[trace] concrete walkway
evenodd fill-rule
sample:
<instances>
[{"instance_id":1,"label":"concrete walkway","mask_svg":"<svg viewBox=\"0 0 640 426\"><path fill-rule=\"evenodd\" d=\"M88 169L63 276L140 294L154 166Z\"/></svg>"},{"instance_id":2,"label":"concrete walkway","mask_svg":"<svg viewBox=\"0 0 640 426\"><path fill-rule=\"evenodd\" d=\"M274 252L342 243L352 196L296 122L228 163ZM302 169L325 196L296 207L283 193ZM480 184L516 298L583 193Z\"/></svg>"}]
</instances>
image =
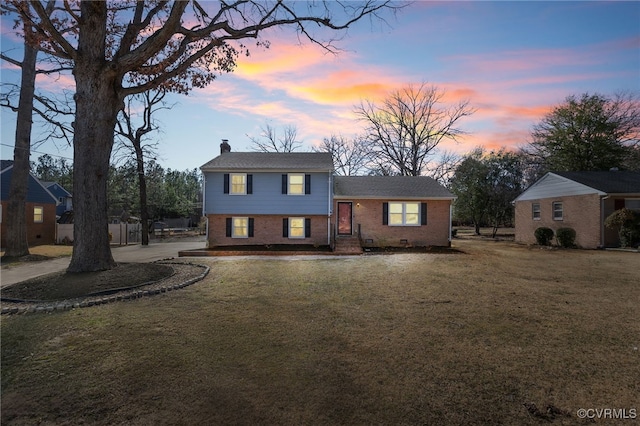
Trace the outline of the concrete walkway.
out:
<instances>
[{"instance_id":1,"label":"concrete walkway","mask_svg":"<svg viewBox=\"0 0 640 426\"><path fill-rule=\"evenodd\" d=\"M150 262L163 259L172 258L177 258L179 251L204 248L206 243L202 241L197 242L165 242L151 243L147 246L137 245L133 245L118 247L112 247L112 254L116 262ZM68 266L70 261L70 257L65 257L38 262L26 262L0 271L0 288L22 281L42 275L54 272L65 270Z\"/></svg>"}]
</instances>

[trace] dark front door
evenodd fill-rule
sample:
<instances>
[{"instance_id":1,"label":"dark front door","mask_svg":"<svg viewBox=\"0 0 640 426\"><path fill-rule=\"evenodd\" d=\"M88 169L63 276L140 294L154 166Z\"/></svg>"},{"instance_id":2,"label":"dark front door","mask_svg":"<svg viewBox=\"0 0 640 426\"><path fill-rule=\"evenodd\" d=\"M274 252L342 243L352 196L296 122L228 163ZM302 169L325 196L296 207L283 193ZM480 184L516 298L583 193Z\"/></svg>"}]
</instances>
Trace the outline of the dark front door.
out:
<instances>
[{"instance_id":1,"label":"dark front door","mask_svg":"<svg viewBox=\"0 0 640 426\"><path fill-rule=\"evenodd\" d=\"M338 202L338 208L337 206L338 214L338 235L352 235L352 202Z\"/></svg>"}]
</instances>

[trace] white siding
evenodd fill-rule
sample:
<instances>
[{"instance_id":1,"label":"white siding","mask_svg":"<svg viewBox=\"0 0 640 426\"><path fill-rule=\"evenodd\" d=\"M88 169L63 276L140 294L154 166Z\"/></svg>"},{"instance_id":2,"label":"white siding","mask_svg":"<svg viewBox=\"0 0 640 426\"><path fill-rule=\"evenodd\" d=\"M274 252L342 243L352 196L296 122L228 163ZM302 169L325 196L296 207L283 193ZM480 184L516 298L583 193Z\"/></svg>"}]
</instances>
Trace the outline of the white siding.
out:
<instances>
[{"instance_id":1,"label":"white siding","mask_svg":"<svg viewBox=\"0 0 640 426\"><path fill-rule=\"evenodd\" d=\"M515 201L537 200L547 198L578 195L597 194L604 196L606 193L552 173L547 173L546 175L521 194Z\"/></svg>"}]
</instances>

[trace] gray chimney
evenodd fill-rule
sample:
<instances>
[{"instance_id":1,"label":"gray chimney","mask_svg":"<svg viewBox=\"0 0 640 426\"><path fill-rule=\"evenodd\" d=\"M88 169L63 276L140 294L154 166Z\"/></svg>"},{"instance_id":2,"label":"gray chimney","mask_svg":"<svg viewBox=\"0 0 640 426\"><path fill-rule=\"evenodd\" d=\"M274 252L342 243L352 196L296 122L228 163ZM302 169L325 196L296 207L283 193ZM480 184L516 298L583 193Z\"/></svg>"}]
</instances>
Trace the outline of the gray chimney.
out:
<instances>
[{"instance_id":1,"label":"gray chimney","mask_svg":"<svg viewBox=\"0 0 640 426\"><path fill-rule=\"evenodd\" d=\"M229 144L227 139L222 139L222 143L220 145L220 150L221 154L231 152L231 148Z\"/></svg>"}]
</instances>

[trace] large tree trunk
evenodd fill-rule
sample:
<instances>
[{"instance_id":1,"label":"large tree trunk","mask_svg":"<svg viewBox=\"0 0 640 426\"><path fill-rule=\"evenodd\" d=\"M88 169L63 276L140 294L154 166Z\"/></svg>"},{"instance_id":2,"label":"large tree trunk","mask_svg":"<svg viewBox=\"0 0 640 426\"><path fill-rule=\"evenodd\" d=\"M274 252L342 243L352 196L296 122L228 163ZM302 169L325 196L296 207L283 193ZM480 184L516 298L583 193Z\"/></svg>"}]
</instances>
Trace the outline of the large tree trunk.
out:
<instances>
[{"instance_id":1,"label":"large tree trunk","mask_svg":"<svg viewBox=\"0 0 640 426\"><path fill-rule=\"evenodd\" d=\"M78 50L74 71L76 83L76 108L74 142L74 181L73 185L74 205L74 238L73 253L68 272L84 272L110 269L115 266L111 252L108 231L107 195L107 179L117 114L122 104L119 93L121 77L113 70L105 66L105 48L107 15L106 2L82 2Z\"/></svg>"},{"instance_id":2,"label":"large tree trunk","mask_svg":"<svg viewBox=\"0 0 640 426\"><path fill-rule=\"evenodd\" d=\"M17 116L15 139L14 158L6 216L7 224L6 246L5 257L17 257L29 255L26 220L26 204L28 188L30 164L29 164L32 123L34 90L35 86L37 51L30 41L32 30L31 26L25 22L24 27L25 40L24 45L24 57L21 72L21 85Z\"/></svg>"}]
</instances>

